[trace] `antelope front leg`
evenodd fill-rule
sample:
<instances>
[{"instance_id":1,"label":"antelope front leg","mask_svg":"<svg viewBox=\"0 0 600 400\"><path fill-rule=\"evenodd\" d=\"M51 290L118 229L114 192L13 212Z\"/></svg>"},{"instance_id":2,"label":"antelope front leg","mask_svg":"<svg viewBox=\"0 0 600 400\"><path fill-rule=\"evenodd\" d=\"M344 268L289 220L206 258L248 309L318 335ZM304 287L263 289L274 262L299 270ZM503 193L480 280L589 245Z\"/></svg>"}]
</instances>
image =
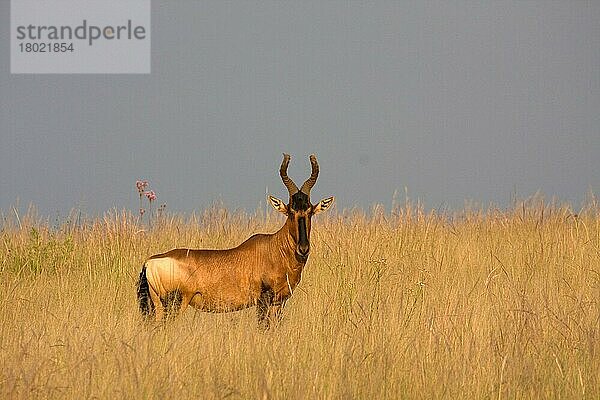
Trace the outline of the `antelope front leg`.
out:
<instances>
[{"instance_id":1,"label":"antelope front leg","mask_svg":"<svg viewBox=\"0 0 600 400\"><path fill-rule=\"evenodd\" d=\"M285 301L284 301L276 305L273 305L269 308L267 318L269 325L269 326L273 326L277 327L280 324L283 317L283 310L285 306Z\"/></svg>"},{"instance_id":2,"label":"antelope front leg","mask_svg":"<svg viewBox=\"0 0 600 400\"><path fill-rule=\"evenodd\" d=\"M268 330L272 327L278 326L281 321L283 313L284 304L272 305L268 305L259 303L257 306L257 314L259 327L263 330Z\"/></svg>"},{"instance_id":3,"label":"antelope front leg","mask_svg":"<svg viewBox=\"0 0 600 400\"><path fill-rule=\"evenodd\" d=\"M273 297L261 296L257 304L257 313L258 325L261 330L268 330L270 326L269 321L269 311L271 306L272 298Z\"/></svg>"},{"instance_id":4,"label":"antelope front leg","mask_svg":"<svg viewBox=\"0 0 600 400\"><path fill-rule=\"evenodd\" d=\"M273 312L273 307L280 307L274 304L274 291L269 287L263 284L263 288L257 303L257 315L259 328L266 331L270 328L271 324L271 316Z\"/></svg>"}]
</instances>

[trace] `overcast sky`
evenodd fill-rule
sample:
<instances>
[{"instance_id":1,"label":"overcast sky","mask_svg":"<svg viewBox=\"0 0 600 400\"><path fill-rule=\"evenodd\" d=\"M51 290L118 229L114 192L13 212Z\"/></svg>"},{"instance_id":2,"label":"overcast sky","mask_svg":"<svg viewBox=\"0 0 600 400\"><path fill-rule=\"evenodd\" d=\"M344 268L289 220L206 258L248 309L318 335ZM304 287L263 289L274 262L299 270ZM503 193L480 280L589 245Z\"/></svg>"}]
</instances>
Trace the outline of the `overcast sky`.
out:
<instances>
[{"instance_id":1,"label":"overcast sky","mask_svg":"<svg viewBox=\"0 0 600 400\"><path fill-rule=\"evenodd\" d=\"M229 207L253 210L265 199L265 190L279 197L288 198L277 173L284 150L292 155L289 174L300 186L310 173L309 153L316 153L322 170L312 194L312 201L335 194L339 208L358 206L366 208L376 202L389 206L395 189L430 207L462 208L465 199L506 207L514 191L522 198L539 190L548 198L555 196L577 207L590 189L600 192L600 1L489 1L349 2L315 1L288 2L152 1L152 73L148 75L11 75L9 51L9 0L0 3L0 139L0 212L34 204L42 215L64 215L74 207L94 216L114 207L137 210L136 179L145 178L172 212L198 210L221 198Z\"/></svg>"}]
</instances>

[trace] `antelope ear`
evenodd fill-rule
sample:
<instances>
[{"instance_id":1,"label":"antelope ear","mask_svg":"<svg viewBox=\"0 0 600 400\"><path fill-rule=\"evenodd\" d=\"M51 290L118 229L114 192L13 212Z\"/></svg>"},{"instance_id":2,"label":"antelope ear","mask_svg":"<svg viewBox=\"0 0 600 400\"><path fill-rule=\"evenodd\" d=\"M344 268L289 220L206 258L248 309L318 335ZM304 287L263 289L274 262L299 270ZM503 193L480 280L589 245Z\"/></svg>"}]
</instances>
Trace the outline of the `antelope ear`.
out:
<instances>
[{"instance_id":1,"label":"antelope ear","mask_svg":"<svg viewBox=\"0 0 600 400\"><path fill-rule=\"evenodd\" d=\"M273 196L269 195L268 198L269 202L275 210L282 213L287 214L287 207L283 201Z\"/></svg>"},{"instance_id":2,"label":"antelope ear","mask_svg":"<svg viewBox=\"0 0 600 400\"><path fill-rule=\"evenodd\" d=\"M323 199L318 204L313 207L313 213L316 214L322 211L326 211L327 210L333 205L334 201L334 196Z\"/></svg>"}]
</instances>

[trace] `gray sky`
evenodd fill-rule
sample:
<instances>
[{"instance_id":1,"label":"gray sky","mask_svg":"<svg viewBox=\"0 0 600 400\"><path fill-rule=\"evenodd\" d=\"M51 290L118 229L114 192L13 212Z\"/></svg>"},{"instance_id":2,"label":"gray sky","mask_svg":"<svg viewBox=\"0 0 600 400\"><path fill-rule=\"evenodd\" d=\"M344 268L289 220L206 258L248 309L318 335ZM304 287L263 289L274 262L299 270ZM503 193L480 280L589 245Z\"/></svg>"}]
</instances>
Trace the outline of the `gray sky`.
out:
<instances>
[{"instance_id":1,"label":"gray sky","mask_svg":"<svg viewBox=\"0 0 600 400\"><path fill-rule=\"evenodd\" d=\"M312 194L312 201L335 194L339 207L369 207L374 201L390 206L395 188L430 207L462 208L465 199L506 206L515 190L522 198L538 191L573 203L576 208L589 190L600 190L600 1L372 2L251 2L157 1L152 2L152 75L10 75L8 0L0 3L0 144L0 210L8 211L17 201L22 211L32 202L42 215L64 215L73 207L95 215L113 207L137 210L136 179L146 178L171 211L193 211L221 198L229 207L253 210L265 199L265 188L278 197L287 198L278 174L282 151L292 155L289 173L299 186L309 175L308 154L316 152L322 172Z\"/></svg>"}]
</instances>

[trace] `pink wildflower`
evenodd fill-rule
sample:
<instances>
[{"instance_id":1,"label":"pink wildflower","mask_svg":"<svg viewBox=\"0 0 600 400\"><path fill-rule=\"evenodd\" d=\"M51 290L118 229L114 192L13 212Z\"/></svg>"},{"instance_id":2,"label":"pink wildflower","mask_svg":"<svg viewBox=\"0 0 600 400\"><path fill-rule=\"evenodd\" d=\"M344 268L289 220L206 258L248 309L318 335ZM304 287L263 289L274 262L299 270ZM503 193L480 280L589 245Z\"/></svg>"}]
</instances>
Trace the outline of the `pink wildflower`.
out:
<instances>
[{"instance_id":1,"label":"pink wildflower","mask_svg":"<svg viewBox=\"0 0 600 400\"><path fill-rule=\"evenodd\" d=\"M144 180L145 181L139 180L136 181L136 186L139 193L142 194L148 185L148 181Z\"/></svg>"},{"instance_id":2,"label":"pink wildflower","mask_svg":"<svg viewBox=\"0 0 600 400\"><path fill-rule=\"evenodd\" d=\"M143 216L144 212L145 214L145 209L141 208L139 209L140 215L141 216Z\"/></svg>"},{"instance_id":3,"label":"pink wildflower","mask_svg":"<svg viewBox=\"0 0 600 400\"><path fill-rule=\"evenodd\" d=\"M156 200L156 196L155 192L151 190L151 191L144 192L149 201L151 202L155 200Z\"/></svg>"}]
</instances>

